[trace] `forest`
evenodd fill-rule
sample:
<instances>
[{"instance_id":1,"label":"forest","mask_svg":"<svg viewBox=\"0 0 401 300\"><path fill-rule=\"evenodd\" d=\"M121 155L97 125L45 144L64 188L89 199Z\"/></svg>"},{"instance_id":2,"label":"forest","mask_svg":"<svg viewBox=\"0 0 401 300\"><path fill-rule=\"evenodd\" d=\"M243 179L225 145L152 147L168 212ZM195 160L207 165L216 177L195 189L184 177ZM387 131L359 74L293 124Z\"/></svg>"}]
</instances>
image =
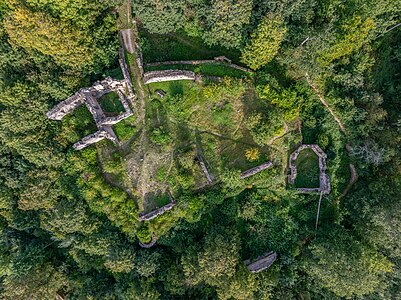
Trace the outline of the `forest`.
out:
<instances>
[{"instance_id":1,"label":"forest","mask_svg":"<svg viewBox=\"0 0 401 300\"><path fill-rule=\"evenodd\" d=\"M401 175L401 0L22 0L0 0L0 299L11 300L94 300L233 299L259 300L365 299L401 299ZM59 121L48 119L46 113L79 90L109 77L124 80L119 51L123 44L135 96L131 103L132 115L112 126L119 143L105 139L81 150L74 150L73 144L98 130L92 112L84 104ZM295 161L297 173L294 183L289 181L291 155L301 145L318 145L322 151L330 186L322 193L301 193L300 188L318 189L322 183L321 158L309 148L301 151ZM145 83L142 75L166 71L186 70L195 79ZM114 91L97 99L106 116L118 116L125 109ZM254 274L245 263L267 253L275 253L278 258L265 270ZM132 31L134 53L127 49L122 31ZM165 212L147 219L148 214L169 205ZM251 172L264 164L265 169Z\"/></svg>"}]
</instances>

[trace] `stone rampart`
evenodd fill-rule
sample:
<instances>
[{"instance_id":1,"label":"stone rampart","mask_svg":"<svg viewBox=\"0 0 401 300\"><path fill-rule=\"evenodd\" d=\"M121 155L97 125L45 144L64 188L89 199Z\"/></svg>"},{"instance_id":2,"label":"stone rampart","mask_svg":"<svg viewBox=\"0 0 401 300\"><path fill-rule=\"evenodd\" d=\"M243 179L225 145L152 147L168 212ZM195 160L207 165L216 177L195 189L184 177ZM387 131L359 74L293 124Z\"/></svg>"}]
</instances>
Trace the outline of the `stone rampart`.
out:
<instances>
[{"instance_id":1,"label":"stone rampart","mask_svg":"<svg viewBox=\"0 0 401 300\"><path fill-rule=\"evenodd\" d=\"M125 49L121 48L119 50L119 57L120 55L119 61L120 67L122 71L124 78L128 90L129 98L133 98L134 96L133 88L132 84L132 80L129 71L128 66L126 62L124 50Z\"/></svg>"},{"instance_id":2,"label":"stone rampart","mask_svg":"<svg viewBox=\"0 0 401 300\"><path fill-rule=\"evenodd\" d=\"M144 66L142 53L140 47L138 43L135 43L136 50L137 56L137 62L141 75L142 78L144 75L144 70L143 66Z\"/></svg>"},{"instance_id":3,"label":"stone rampart","mask_svg":"<svg viewBox=\"0 0 401 300\"><path fill-rule=\"evenodd\" d=\"M156 238L154 234L152 234L152 238L150 242L148 243L143 243L139 241L139 243L140 247L145 248L149 248L153 247L156 243L157 242Z\"/></svg>"},{"instance_id":4,"label":"stone rampart","mask_svg":"<svg viewBox=\"0 0 401 300\"><path fill-rule=\"evenodd\" d=\"M208 181L208 184L212 184L213 182L213 177L209 172L204 161L203 156L199 154L197 157L201 167Z\"/></svg>"},{"instance_id":5,"label":"stone rampart","mask_svg":"<svg viewBox=\"0 0 401 300\"><path fill-rule=\"evenodd\" d=\"M195 73L191 71L181 70L164 70L160 71L152 71L144 73L144 83L147 84L157 82L171 81L180 80L190 80L195 81L196 77Z\"/></svg>"},{"instance_id":6,"label":"stone rampart","mask_svg":"<svg viewBox=\"0 0 401 300\"><path fill-rule=\"evenodd\" d=\"M209 64L218 64L223 65L240 70L246 72L250 73L254 71L244 67L242 67L231 62L231 60L224 56L218 56L220 57L216 57L212 60L190 60L170 61L158 62L148 63L144 65L147 67L167 65L190 65Z\"/></svg>"}]
</instances>

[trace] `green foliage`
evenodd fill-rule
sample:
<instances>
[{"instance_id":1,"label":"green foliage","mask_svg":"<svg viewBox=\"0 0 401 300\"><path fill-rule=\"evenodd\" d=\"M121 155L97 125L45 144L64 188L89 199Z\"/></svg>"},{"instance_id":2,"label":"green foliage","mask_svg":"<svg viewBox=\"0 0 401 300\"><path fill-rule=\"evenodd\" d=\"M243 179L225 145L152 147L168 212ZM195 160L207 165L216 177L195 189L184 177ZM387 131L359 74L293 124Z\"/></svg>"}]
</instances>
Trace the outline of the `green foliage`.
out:
<instances>
[{"instance_id":1,"label":"green foliage","mask_svg":"<svg viewBox=\"0 0 401 300\"><path fill-rule=\"evenodd\" d=\"M319 176L320 172L319 167L319 159L317 155L310 149L305 149L299 153L299 155L295 161L295 164L297 168L297 176L295 180L295 186L299 188L318 188L320 185L320 181Z\"/></svg>"},{"instance_id":2,"label":"green foliage","mask_svg":"<svg viewBox=\"0 0 401 300\"><path fill-rule=\"evenodd\" d=\"M184 1L179 0L177 1L168 1L162 3L156 0L135 0L133 6L135 11L147 30L152 33L164 34L176 31L182 27L182 20L184 13Z\"/></svg>"},{"instance_id":3,"label":"green foliage","mask_svg":"<svg viewBox=\"0 0 401 300\"><path fill-rule=\"evenodd\" d=\"M343 25L342 28L343 32L343 36L337 39L334 44L327 50L321 53L320 61L323 65L327 66L337 59L348 56L353 52L361 48L363 44L366 40L370 31L375 27L374 21L370 17L363 21L361 17L355 16L350 22Z\"/></svg>"},{"instance_id":4,"label":"green foliage","mask_svg":"<svg viewBox=\"0 0 401 300\"><path fill-rule=\"evenodd\" d=\"M383 256L365 245L355 241L353 237L342 229L334 227L326 236L319 239L309 247L312 257L307 261L307 265L305 271L312 276L316 280L321 281L322 285L340 297L345 297L362 296L371 293L377 289L383 289L385 286L383 274L391 272L392 264ZM333 239L337 242L332 243Z\"/></svg>"},{"instance_id":5,"label":"green foliage","mask_svg":"<svg viewBox=\"0 0 401 300\"><path fill-rule=\"evenodd\" d=\"M187 68L203 75L217 76L224 79L208 78L198 82L183 81L156 83L148 86L151 97L158 87L166 92L166 97L157 101L145 98L146 116L144 131L153 141L138 149L134 116L114 126L120 140L125 141L118 154L111 143L103 142L79 152L71 150L71 144L98 129L84 105L59 122L46 119L46 111L81 88L107 75L118 76L115 11L119 14L118 28L131 28L126 2L111 0L25 0L0 1L0 254L1 298L10 299L243 299L333 299L341 298L398 299L400 292L400 169L400 123L399 102L401 37L398 25L401 8L400 1L288 1L158 1L138 0L133 3L145 61L209 59L222 54L237 62L240 55L256 72L245 75L221 65L166 66L161 68ZM317 195L301 195L286 187L288 154L299 142L320 144L326 151L332 191L321 203L318 229L315 233ZM152 169L155 182L171 189L177 204L171 211L143 224L137 222L136 184L151 189L154 183L132 179L131 158L156 149L161 153L171 150L173 161ZM268 251L276 251L279 257L269 269L257 274L250 274L242 260L255 258ZM267 160L275 161L275 166L243 180L238 177L241 171ZM205 186L206 179L196 157L200 152L214 178L214 185ZM260 151L260 159L252 162L245 160L246 148ZM157 245L150 249L139 249L138 241L149 243L153 232L157 237ZM351 162L356 169L359 180L348 189ZM161 207L169 198L159 195L152 205ZM113 99L107 99L110 113L116 113ZM345 128L344 134L333 116L337 116ZM306 160L306 170L317 167ZM128 62L132 62L136 55L128 55Z\"/></svg>"},{"instance_id":6,"label":"green foliage","mask_svg":"<svg viewBox=\"0 0 401 300\"><path fill-rule=\"evenodd\" d=\"M258 26L257 30L251 35L251 41L243 50L241 60L244 63L254 70L256 70L270 62L275 56L279 50L281 42L283 41L286 29L281 18L270 15L267 15Z\"/></svg>"},{"instance_id":7,"label":"green foliage","mask_svg":"<svg viewBox=\"0 0 401 300\"><path fill-rule=\"evenodd\" d=\"M203 33L203 40L209 45L220 45L227 48L238 48L240 45L242 40L241 33L242 26L248 24L251 16L252 2L249 0L212 0L210 9L207 13L205 30Z\"/></svg>"},{"instance_id":8,"label":"green foliage","mask_svg":"<svg viewBox=\"0 0 401 300\"><path fill-rule=\"evenodd\" d=\"M169 144L172 140L172 139L168 133L162 128L161 127L159 128L155 128L150 136L150 140L154 143L161 146L165 146Z\"/></svg>"}]
</instances>

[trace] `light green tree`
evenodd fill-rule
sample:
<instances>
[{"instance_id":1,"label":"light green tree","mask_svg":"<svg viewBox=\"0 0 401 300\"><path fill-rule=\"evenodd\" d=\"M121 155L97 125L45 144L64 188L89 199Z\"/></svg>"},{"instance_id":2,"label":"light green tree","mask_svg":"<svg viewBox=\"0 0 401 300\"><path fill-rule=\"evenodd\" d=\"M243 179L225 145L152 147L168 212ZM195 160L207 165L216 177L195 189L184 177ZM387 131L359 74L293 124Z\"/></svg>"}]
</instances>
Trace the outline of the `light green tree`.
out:
<instances>
[{"instance_id":1,"label":"light green tree","mask_svg":"<svg viewBox=\"0 0 401 300\"><path fill-rule=\"evenodd\" d=\"M284 38L285 34L287 30L281 18L276 16L267 15L258 26L256 30L251 36L251 42L245 46L241 57L241 61L253 69L256 70L270 62L276 55Z\"/></svg>"}]
</instances>

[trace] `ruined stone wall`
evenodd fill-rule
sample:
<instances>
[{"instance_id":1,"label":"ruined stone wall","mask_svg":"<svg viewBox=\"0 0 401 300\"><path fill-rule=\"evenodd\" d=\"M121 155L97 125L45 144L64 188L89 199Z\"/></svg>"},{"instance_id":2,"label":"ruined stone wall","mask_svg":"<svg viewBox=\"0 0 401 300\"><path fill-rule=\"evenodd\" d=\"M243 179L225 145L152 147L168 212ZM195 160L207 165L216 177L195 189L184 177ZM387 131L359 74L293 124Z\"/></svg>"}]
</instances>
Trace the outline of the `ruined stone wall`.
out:
<instances>
[{"instance_id":1,"label":"ruined stone wall","mask_svg":"<svg viewBox=\"0 0 401 300\"><path fill-rule=\"evenodd\" d=\"M261 272L261 271L265 270L271 266L277 258L277 253L272 251L271 251L251 261L249 260L244 261L244 263L250 272L255 273Z\"/></svg>"},{"instance_id":2,"label":"ruined stone wall","mask_svg":"<svg viewBox=\"0 0 401 300\"><path fill-rule=\"evenodd\" d=\"M290 170L290 174L288 177L288 182L293 185L297 176L297 169L295 164L295 160L296 160L300 152L305 149L308 148L314 151L314 153L318 156L319 164L319 178L320 184L319 188L297 188L302 193L318 192L322 192L329 195L331 188L330 183L330 179L326 172L327 167L326 164L326 160L327 156L319 146L315 144L309 145L303 144L296 149L290 156L289 165Z\"/></svg>"},{"instance_id":3,"label":"ruined stone wall","mask_svg":"<svg viewBox=\"0 0 401 300\"><path fill-rule=\"evenodd\" d=\"M139 219L139 221L147 221L151 220L164 213L167 211L171 210L176 204L175 202L172 202L160 208L145 214L140 214Z\"/></svg>"},{"instance_id":4,"label":"ruined stone wall","mask_svg":"<svg viewBox=\"0 0 401 300\"><path fill-rule=\"evenodd\" d=\"M83 104L85 100L80 93L75 94L64 101L58 104L52 109L46 113L46 115L49 119L56 120L60 120L66 115L70 113Z\"/></svg>"},{"instance_id":5,"label":"ruined stone wall","mask_svg":"<svg viewBox=\"0 0 401 300\"><path fill-rule=\"evenodd\" d=\"M135 43L136 50L137 56L137 62L141 75L142 79L144 76L144 70L143 66L144 66L142 53L140 47L138 43Z\"/></svg>"},{"instance_id":6,"label":"ruined stone wall","mask_svg":"<svg viewBox=\"0 0 401 300\"><path fill-rule=\"evenodd\" d=\"M81 88L77 93L60 103L46 114L51 119L60 120L67 114L71 112L79 106L85 104L92 115L99 130L96 132L85 137L80 141L74 144L73 146L77 151L106 138L117 144L118 140L111 126L132 115L133 113L129 106L127 98L124 93L126 90L127 84L127 80L116 80L109 77L103 80L95 82L91 87L85 88ZM125 112L115 117L106 117L98 101L98 98L112 91L116 91L123 106L124 106Z\"/></svg>"},{"instance_id":7,"label":"ruined stone wall","mask_svg":"<svg viewBox=\"0 0 401 300\"><path fill-rule=\"evenodd\" d=\"M240 174L240 178L243 179L244 179L251 176L255 175L255 174L273 166L273 163L271 162L266 162L258 166L245 171Z\"/></svg>"},{"instance_id":8,"label":"ruined stone wall","mask_svg":"<svg viewBox=\"0 0 401 300\"><path fill-rule=\"evenodd\" d=\"M160 71L152 71L144 73L144 83L147 84L157 82L171 81L178 80L191 80L195 81L196 77L195 73L191 71L179 70L164 70Z\"/></svg>"},{"instance_id":9,"label":"ruined stone wall","mask_svg":"<svg viewBox=\"0 0 401 300\"><path fill-rule=\"evenodd\" d=\"M119 57L120 55L119 61L120 67L122 71L127 87L130 98L132 98L134 97L134 93L132 84L132 80L129 71L128 66L126 63L125 55L124 50L125 49L121 48L119 50Z\"/></svg>"},{"instance_id":10,"label":"ruined stone wall","mask_svg":"<svg viewBox=\"0 0 401 300\"><path fill-rule=\"evenodd\" d=\"M140 247L145 248L149 248L153 247L156 243L157 242L156 238L154 234L152 234L152 238L150 242L148 243L143 243L139 241L139 243Z\"/></svg>"},{"instance_id":11,"label":"ruined stone wall","mask_svg":"<svg viewBox=\"0 0 401 300\"><path fill-rule=\"evenodd\" d=\"M170 203L162 207L152 211L148 213L141 213L138 220L141 221L147 221L151 220L164 213L172 209L176 204L176 203L169 192L167 192L170 199Z\"/></svg>"},{"instance_id":12,"label":"ruined stone wall","mask_svg":"<svg viewBox=\"0 0 401 300\"><path fill-rule=\"evenodd\" d=\"M212 184L213 182L213 177L209 172L207 168L202 155L198 154L198 156L197 157L201 167L208 181L208 184Z\"/></svg>"},{"instance_id":13,"label":"ruined stone wall","mask_svg":"<svg viewBox=\"0 0 401 300\"><path fill-rule=\"evenodd\" d=\"M249 73L253 71L249 69L232 63L230 59L229 59L224 56L218 56L220 57L216 57L212 60L191 60L171 61L157 62L144 64L148 67L166 65L190 65L207 64L205 63L212 64L218 64L223 65Z\"/></svg>"},{"instance_id":14,"label":"ruined stone wall","mask_svg":"<svg viewBox=\"0 0 401 300\"><path fill-rule=\"evenodd\" d=\"M98 131L94 133L84 137L81 141L78 142L73 145L73 149L80 150L88 146L98 142L104 139L108 139L116 143L117 139L113 131L112 134L108 128L103 128Z\"/></svg>"}]
</instances>

